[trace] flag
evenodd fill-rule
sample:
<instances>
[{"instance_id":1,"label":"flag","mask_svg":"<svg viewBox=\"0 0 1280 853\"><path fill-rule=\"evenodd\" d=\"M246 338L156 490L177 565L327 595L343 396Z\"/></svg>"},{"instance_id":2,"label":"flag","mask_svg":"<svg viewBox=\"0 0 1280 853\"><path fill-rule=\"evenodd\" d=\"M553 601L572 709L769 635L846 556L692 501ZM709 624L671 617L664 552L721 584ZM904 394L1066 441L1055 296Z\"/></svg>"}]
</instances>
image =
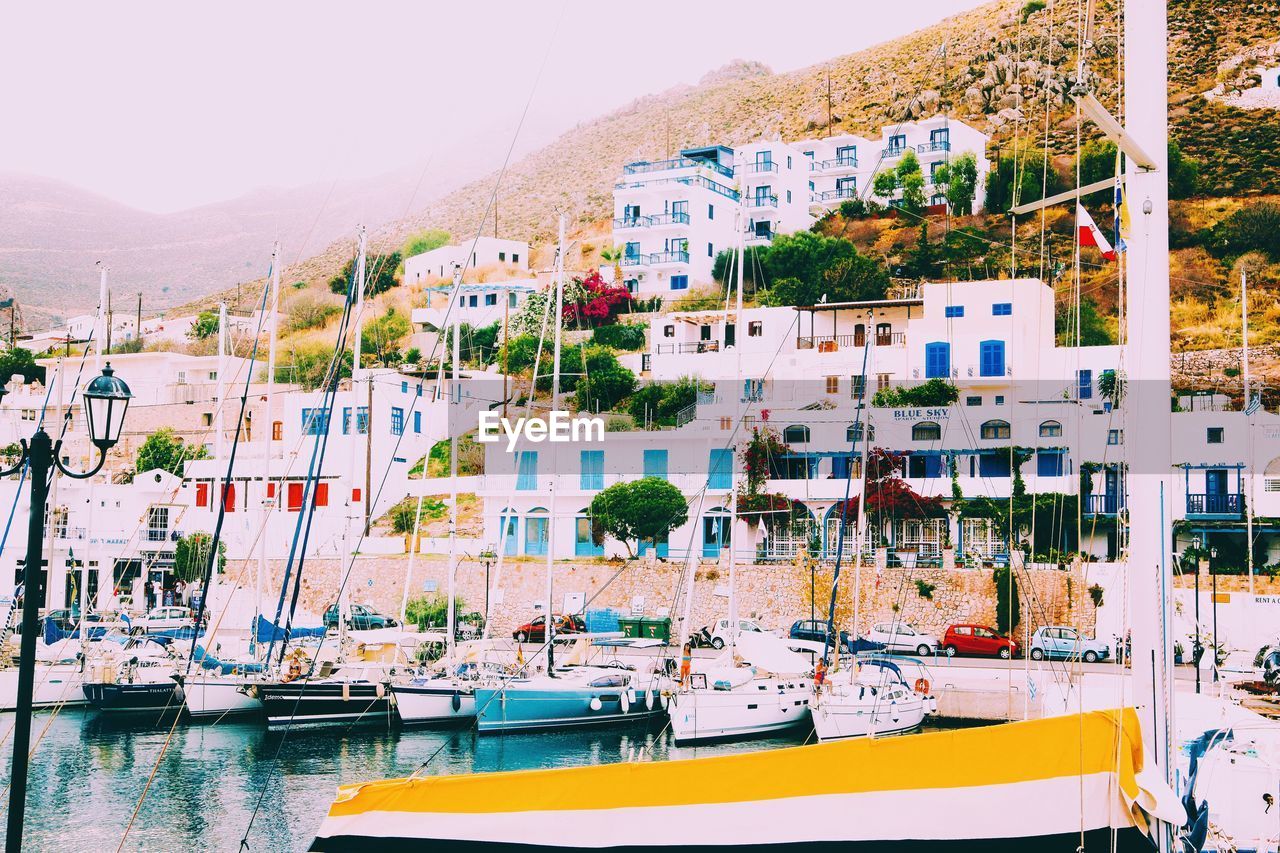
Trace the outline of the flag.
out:
<instances>
[{"instance_id":1,"label":"flag","mask_svg":"<svg viewBox=\"0 0 1280 853\"><path fill-rule=\"evenodd\" d=\"M1244 409L1246 415L1254 415L1262 406L1260 395L1253 395Z\"/></svg>"},{"instance_id":2,"label":"flag","mask_svg":"<svg viewBox=\"0 0 1280 853\"><path fill-rule=\"evenodd\" d=\"M1096 246L1102 253L1103 257L1109 260L1116 260L1116 253L1088 212L1082 205L1077 203L1077 224L1079 244L1083 246Z\"/></svg>"},{"instance_id":3,"label":"flag","mask_svg":"<svg viewBox=\"0 0 1280 853\"><path fill-rule=\"evenodd\" d=\"M1119 168L1119 157L1117 163L1117 171L1114 195L1115 211L1114 234L1114 242L1117 252L1127 252L1127 238L1129 234L1130 222L1123 180Z\"/></svg>"}]
</instances>

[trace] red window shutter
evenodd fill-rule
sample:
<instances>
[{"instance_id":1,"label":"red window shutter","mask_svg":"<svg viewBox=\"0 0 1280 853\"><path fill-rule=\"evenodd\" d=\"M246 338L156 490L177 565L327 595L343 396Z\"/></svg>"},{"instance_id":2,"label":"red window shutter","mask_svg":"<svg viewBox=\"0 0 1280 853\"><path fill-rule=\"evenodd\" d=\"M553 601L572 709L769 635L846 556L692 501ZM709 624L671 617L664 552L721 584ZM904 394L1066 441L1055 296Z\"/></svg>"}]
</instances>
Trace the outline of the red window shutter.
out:
<instances>
[{"instance_id":1,"label":"red window shutter","mask_svg":"<svg viewBox=\"0 0 1280 853\"><path fill-rule=\"evenodd\" d=\"M302 508L303 492L303 484L299 482L289 482L287 492L287 509L290 511L298 511Z\"/></svg>"},{"instance_id":2,"label":"red window shutter","mask_svg":"<svg viewBox=\"0 0 1280 853\"><path fill-rule=\"evenodd\" d=\"M225 484L223 488L223 505L226 512L230 513L235 511L235 486L233 482L232 484Z\"/></svg>"},{"instance_id":3,"label":"red window shutter","mask_svg":"<svg viewBox=\"0 0 1280 853\"><path fill-rule=\"evenodd\" d=\"M313 505L319 507L328 505L328 483L317 482L315 485Z\"/></svg>"},{"instance_id":4,"label":"red window shutter","mask_svg":"<svg viewBox=\"0 0 1280 853\"><path fill-rule=\"evenodd\" d=\"M201 507L207 507L209 504L209 483L196 483L196 506Z\"/></svg>"},{"instance_id":5,"label":"red window shutter","mask_svg":"<svg viewBox=\"0 0 1280 853\"><path fill-rule=\"evenodd\" d=\"M356 503L360 502L362 497L362 490L359 488L352 488L352 501Z\"/></svg>"},{"instance_id":6,"label":"red window shutter","mask_svg":"<svg viewBox=\"0 0 1280 853\"><path fill-rule=\"evenodd\" d=\"M269 482L267 485L267 489L266 493L268 498L274 498L276 494L276 484L273 482Z\"/></svg>"}]
</instances>

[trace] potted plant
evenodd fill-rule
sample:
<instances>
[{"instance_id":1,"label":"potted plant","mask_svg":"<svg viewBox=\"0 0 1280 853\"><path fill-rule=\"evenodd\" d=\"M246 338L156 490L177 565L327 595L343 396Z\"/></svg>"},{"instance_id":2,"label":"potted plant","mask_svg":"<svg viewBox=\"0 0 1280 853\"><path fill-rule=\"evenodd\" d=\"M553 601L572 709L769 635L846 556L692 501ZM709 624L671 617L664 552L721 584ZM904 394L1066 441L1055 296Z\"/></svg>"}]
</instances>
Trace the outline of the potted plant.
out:
<instances>
[{"instance_id":1,"label":"potted plant","mask_svg":"<svg viewBox=\"0 0 1280 853\"><path fill-rule=\"evenodd\" d=\"M1180 641L1176 641L1174 645L1174 662L1177 666L1183 664L1184 660L1184 647Z\"/></svg>"}]
</instances>

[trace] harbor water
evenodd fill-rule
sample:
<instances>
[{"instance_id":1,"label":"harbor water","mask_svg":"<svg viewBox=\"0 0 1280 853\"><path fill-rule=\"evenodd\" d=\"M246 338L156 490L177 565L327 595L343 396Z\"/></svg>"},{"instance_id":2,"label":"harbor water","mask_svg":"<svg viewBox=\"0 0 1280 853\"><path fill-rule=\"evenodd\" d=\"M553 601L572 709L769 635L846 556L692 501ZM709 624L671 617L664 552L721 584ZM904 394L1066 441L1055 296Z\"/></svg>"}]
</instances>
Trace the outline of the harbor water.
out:
<instances>
[{"instance_id":1,"label":"harbor water","mask_svg":"<svg viewBox=\"0 0 1280 853\"><path fill-rule=\"evenodd\" d=\"M339 784L406 775L425 765L424 774L450 774L567 766L624 761L643 750L656 761L803 744L806 734L708 746L675 747L662 727L478 736L472 729L443 730L383 728L295 730L285 735L267 732L260 721L193 724L141 718L117 719L83 710L68 710L35 716L32 741L39 737L31 767L25 849L63 852L116 850L155 768L154 778L122 849L132 851L237 851L248 826L248 849L259 851L306 850ZM2 776L7 792L12 713L0 715Z\"/></svg>"}]
</instances>

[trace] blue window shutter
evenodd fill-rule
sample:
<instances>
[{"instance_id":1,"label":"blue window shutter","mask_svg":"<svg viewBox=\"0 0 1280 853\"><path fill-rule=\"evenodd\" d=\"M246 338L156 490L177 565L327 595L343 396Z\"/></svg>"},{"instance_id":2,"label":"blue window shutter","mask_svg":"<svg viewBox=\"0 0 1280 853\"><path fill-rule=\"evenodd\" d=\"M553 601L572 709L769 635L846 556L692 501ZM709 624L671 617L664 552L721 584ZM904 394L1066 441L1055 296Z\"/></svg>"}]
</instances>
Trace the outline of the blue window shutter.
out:
<instances>
[{"instance_id":1,"label":"blue window shutter","mask_svg":"<svg viewBox=\"0 0 1280 853\"><path fill-rule=\"evenodd\" d=\"M1063 454L1059 451L1038 451L1037 456L1037 476L1050 477L1062 476L1064 467L1063 462Z\"/></svg>"},{"instance_id":2,"label":"blue window shutter","mask_svg":"<svg viewBox=\"0 0 1280 853\"><path fill-rule=\"evenodd\" d=\"M945 318L960 318L964 317L964 306L960 305L961 306L946 306L944 312Z\"/></svg>"},{"instance_id":3,"label":"blue window shutter","mask_svg":"<svg viewBox=\"0 0 1280 853\"><path fill-rule=\"evenodd\" d=\"M994 303L992 306L992 312L993 316L1011 316L1012 312L1012 303Z\"/></svg>"},{"instance_id":4,"label":"blue window shutter","mask_svg":"<svg viewBox=\"0 0 1280 853\"><path fill-rule=\"evenodd\" d=\"M1092 371L1083 369L1078 371L1078 397L1082 400L1092 398Z\"/></svg>"},{"instance_id":5,"label":"blue window shutter","mask_svg":"<svg viewBox=\"0 0 1280 853\"><path fill-rule=\"evenodd\" d=\"M980 375L986 377L1004 376L1005 372L1005 345L1004 341L995 340L981 341L980 348Z\"/></svg>"},{"instance_id":6,"label":"blue window shutter","mask_svg":"<svg viewBox=\"0 0 1280 853\"><path fill-rule=\"evenodd\" d=\"M1006 478L1011 476L1010 461L1008 454L1000 453L998 454L983 454L978 456L979 475L983 477Z\"/></svg>"},{"instance_id":7,"label":"blue window shutter","mask_svg":"<svg viewBox=\"0 0 1280 853\"><path fill-rule=\"evenodd\" d=\"M950 344L945 342L934 342L925 345L925 370L926 378L950 378Z\"/></svg>"},{"instance_id":8,"label":"blue window shutter","mask_svg":"<svg viewBox=\"0 0 1280 853\"><path fill-rule=\"evenodd\" d=\"M421 412L416 411L413 413L414 417L414 432L418 434L422 433L422 419Z\"/></svg>"},{"instance_id":9,"label":"blue window shutter","mask_svg":"<svg viewBox=\"0 0 1280 853\"><path fill-rule=\"evenodd\" d=\"M342 433L345 435L350 433L351 425L351 407L344 407L342 413Z\"/></svg>"},{"instance_id":10,"label":"blue window shutter","mask_svg":"<svg viewBox=\"0 0 1280 853\"><path fill-rule=\"evenodd\" d=\"M644 477L652 477L664 480L668 479L668 453L666 449L652 450L646 449L643 455Z\"/></svg>"},{"instance_id":11,"label":"blue window shutter","mask_svg":"<svg viewBox=\"0 0 1280 853\"><path fill-rule=\"evenodd\" d=\"M537 451L521 451L518 460L518 472L516 490L537 490Z\"/></svg>"},{"instance_id":12,"label":"blue window shutter","mask_svg":"<svg viewBox=\"0 0 1280 853\"><path fill-rule=\"evenodd\" d=\"M729 489L732 485L732 475L733 451L729 449L714 449L710 450L708 487L714 489Z\"/></svg>"},{"instance_id":13,"label":"blue window shutter","mask_svg":"<svg viewBox=\"0 0 1280 853\"><path fill-rule=\"evenodd\" d=\"M585 450L580 453L581 463L580 488L584 490L599 490L604 488L603 479L603 458L604 452L600 450Z\"/></svg>"}]
</instances>

